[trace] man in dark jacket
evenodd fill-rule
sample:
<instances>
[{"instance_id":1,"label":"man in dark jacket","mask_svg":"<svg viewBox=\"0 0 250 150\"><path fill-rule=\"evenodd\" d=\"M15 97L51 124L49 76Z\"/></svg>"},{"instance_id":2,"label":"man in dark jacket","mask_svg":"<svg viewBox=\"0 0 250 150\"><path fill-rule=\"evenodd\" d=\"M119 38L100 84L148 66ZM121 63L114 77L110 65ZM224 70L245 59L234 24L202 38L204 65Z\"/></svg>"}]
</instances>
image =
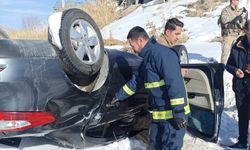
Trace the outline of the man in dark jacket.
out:
<instances>
[{"instance_id":1,"label":"man in dark jacket","mask_svg":"<svg viewBox=\"0 0 250 150\"><path fill-rule=\"evenodd\" d=\"M233 91L235 92L236 104L237 109L238 113L239 122L238 123L239 129L239 133L238 142L230 147L233 148L247 148L248 130L249 122L248 118L249 118L250 96L250 20L248 20L245 25L244 29L245 35L238 38L236 42L233 46L227 63L226 66L226 70L232 74L233 76Z\"/></svg>"},{"instance_id":2,"label":"man in dark jacket","mask_svg":"<svg viewBox=\"0 0 250 150\"><path fill-rule=\"evenodd\" d=\"M143 86L150 91L151 97L149 101L149 105L151 109L152 121L150 131L150 149L155 150L180 150L182 146L184 134L185 134L187 123L187 117L190 112L189 103L188 105L183 79L181 75L179 60L177 53L173 50L162 45L157 43L153 37L149 39L148 35L143 28L137 26L131 29L128 34L127 38L129 43L133 50L141 56L143 60L138 70L137 74L134 74L131 80L126 83L119 91L116 95L111 102L111 106L119 101L124 100L135 93L139 89Z\"/></svg>"}]
</instances>

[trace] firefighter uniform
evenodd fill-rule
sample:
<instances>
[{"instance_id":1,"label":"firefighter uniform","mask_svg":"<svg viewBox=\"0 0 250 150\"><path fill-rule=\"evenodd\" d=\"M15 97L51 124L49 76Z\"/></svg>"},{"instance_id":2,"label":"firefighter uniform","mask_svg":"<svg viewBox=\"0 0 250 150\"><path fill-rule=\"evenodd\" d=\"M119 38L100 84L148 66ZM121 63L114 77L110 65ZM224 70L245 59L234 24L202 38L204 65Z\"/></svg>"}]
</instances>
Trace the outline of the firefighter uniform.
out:
<instances>
[{"instance_id":1,"label":"firefighter uniform","mask_svg":"<svg viewBox=\"0 0 250 150\"><path fill-rule=\"evenodd\" d=\"M123 100L134 94L137 90L143 87L149 90L151 94L151 97L149 101L149 105L151 109L152 116L152 120L150 132L150 149L168 150L175 149L181 149L185 132L185 128L178 129L173 119L176 118L186 118L190 114L190 110L189 105L187 100L185 87L183 79L181 75L180 68L179 59L175 51L162 45L158 44L154 38L151 38L144 47L139 55L143 58L143 60L138 70L138 72L133 75L132 79L125 84L116 95L116 99Z\"/></svg>"}]
</instances>

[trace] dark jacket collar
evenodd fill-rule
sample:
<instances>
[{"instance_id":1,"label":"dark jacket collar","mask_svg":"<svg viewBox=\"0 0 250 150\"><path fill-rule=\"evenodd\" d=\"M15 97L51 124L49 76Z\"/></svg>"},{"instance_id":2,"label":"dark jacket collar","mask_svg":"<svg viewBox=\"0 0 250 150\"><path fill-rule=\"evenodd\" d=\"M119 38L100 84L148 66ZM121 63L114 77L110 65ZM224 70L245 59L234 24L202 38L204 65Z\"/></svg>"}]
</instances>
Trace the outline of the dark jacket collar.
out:
<instances>
[{"instance_id":1,"label":"dark jacket collar","mask_svg":"<svg viewBox=\"0 0 250 150\"><path fill-rule=\"evenodd\" d=\"M250 45L248 44L248 40L246 35L244 36L239 37L236 43L236 47L240 49L243 49L245 52L248 48L249 50Z\"/></svg>"},{"instance_id":2,"label":"dark jacket collar","mask_svg":"<svg viewBox=\"0 0 250 150\"><path fill-rule=\"evenodd\" d=\"M139 55L139 56L144 58L148 52L152 49L153 44L157 43L156 42L156 41L155 37L151 37L146 44L142 49Z\"/></svg>"}]
</instances>

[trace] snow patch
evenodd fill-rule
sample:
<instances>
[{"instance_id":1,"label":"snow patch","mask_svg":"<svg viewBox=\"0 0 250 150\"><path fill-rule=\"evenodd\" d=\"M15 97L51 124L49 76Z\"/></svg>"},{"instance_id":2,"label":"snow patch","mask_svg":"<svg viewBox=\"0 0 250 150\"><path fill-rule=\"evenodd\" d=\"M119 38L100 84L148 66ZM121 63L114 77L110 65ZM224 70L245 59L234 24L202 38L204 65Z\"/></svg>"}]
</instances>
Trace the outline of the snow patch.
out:
<instances>
[{"instance_id":1,"label":"snow patch","mask_svg":"<svg viewBox=\"0 0 250 150\"><path fill-rule=\"evenodd\" d=\"M59 33L61 26L61 24L62 12L56 12L49 16L48 20L49 26L49 33L51 36L52 40L52 44L59 48L60 49L62 49L62 47L60 39Z\"/></svg>"}]
</instances>

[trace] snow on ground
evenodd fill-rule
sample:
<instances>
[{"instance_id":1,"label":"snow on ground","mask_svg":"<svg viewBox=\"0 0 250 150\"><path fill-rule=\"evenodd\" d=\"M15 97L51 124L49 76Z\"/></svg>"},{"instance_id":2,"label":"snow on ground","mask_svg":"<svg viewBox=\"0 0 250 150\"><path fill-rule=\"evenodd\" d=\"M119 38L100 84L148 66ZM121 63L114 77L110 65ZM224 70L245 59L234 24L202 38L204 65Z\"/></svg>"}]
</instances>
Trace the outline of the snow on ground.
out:
<instances>
[{"instance_id":1,"label":"snow on ground","mask_svg":"<svg viewBox=\"0 0 250 150\"><path fill-rule=\"evenodd\" d=\"M146 24L151 22L155 24L156 28L162 27L165 21L164 18L174 17L179 16L184 16L183 10L187 8L183 6L182 5L190 3L196 0L180 0L173 3L171 1L167 3L154 5L154 3L152 2L146 5L142 5L140 6L134 11L128 15L114 22L107 26L102 29L102 34L104 39L110 38L110 35L112 35L112 38L122 40L126 40L126 37L128 32L132 27L136 26L140 26L144 28L146 28Z\"/></svg>"},{"instance_id":2,"label":"snow on ground","mask_svg":"<svg viewBox=\"0 0 250 150\"><path fill-rule=\"evenodd\" d=\"M69 148L62 147L62 146L55 143L50 140L43 138L23 138L21 143L19 147L17 148L0 144L0 150L7 150L5 149L12 150L16 150L20 149L25 150L69 150ZM113 142L115 143L104 146L99 145L99 146L88 148L83 149L86 150L141 150L145 149L145 144L141 141L134 138L127 138L118 142Z\"/></svg>"},{"instance_id":3,"label":"snow on ground","mask_svg":"<svg viewBox=\"0 0 250 150\"><path fill-rule=\"evenodd\" d=\"M189 54L190 63L206 63L215 60L220 61L221 50L220 43L216 42L209 42L214 38L220 35L220 29L217 24L217 20L222 8L229 4L225 3L218 7L215 11L207 13L207 17L185 17L185 14L183 10L188 9L183 5L196 1L196 0L170 0L166 3L154 5L154 2L140 6L133 12L127 16L110 24L102 29L102 34L104 38L109 38L111 34L113 39L126 40L127 33L132 27L137 26L144 27L147 31L146 24L153 21L157 28L161 28L165 23L163 18L176 17L184 17L180 19L185 23L184 27L190 39L185 43L184 43L188 50ZM218 145L228 145L236 142L238 133L237 124L237 116L233 91L232 90L232 77L229 73L225 71L224 76L225 106L222 116L219 140L217 144L204 141L198 138L193 137L187 133L184 139L184 150L217 150L224 149ZM34 149L39 150L51 150L57 149L62 150L67 149L57 145L49 140L42 138L23 138L21 144L18 148L9 147L4 145L0 145L0 149L21 149L30 150ZM145 144L133 138L126 139L104 146L99 146L86 149L90 150L141 150L145 149ZM247 0L241 0L240 5L250 9L250 1L247 5ZM119 46L114 48L120 48Z\"/></svg>"}]
</instances>

